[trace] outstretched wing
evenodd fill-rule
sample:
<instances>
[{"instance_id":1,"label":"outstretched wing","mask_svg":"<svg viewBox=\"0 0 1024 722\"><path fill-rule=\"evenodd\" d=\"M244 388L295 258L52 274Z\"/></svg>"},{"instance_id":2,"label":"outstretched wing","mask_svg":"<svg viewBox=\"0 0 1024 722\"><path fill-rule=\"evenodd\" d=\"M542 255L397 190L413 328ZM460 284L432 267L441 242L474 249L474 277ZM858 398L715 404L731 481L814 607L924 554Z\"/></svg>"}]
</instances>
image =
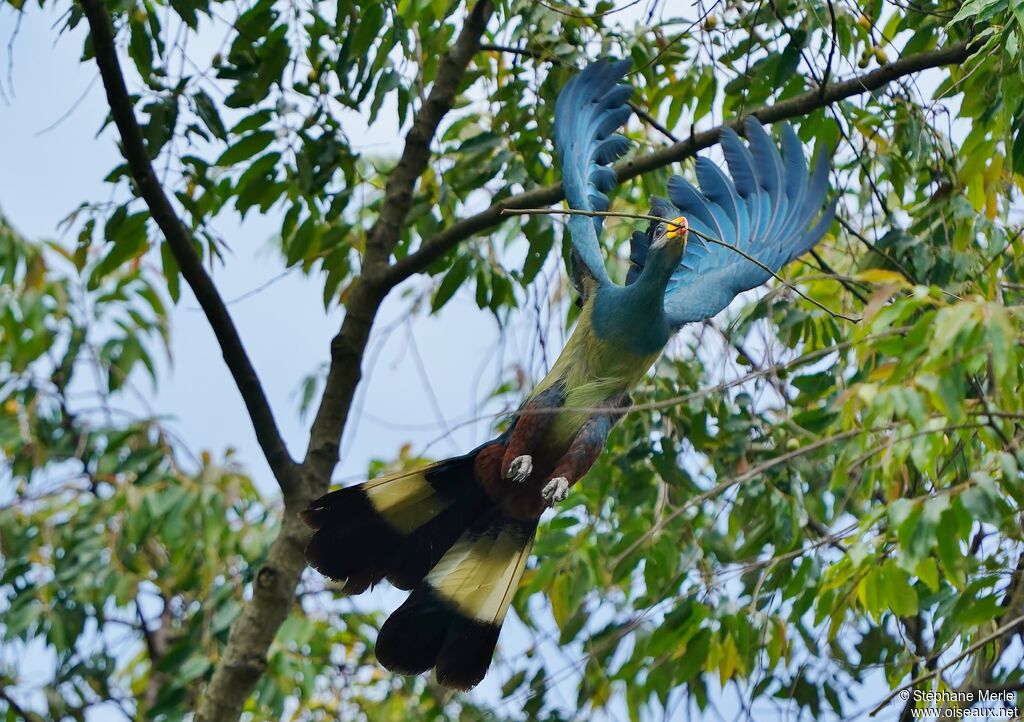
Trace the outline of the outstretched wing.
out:
<instances>
[{"instance_id":1,"label":"outstretched wing","mask_svg":"<svg viewBox=\"0 0 1024 722\"><path fill-rule=\"evenodd\" d=\"M813 174L809 176L800 141L789 124L782 124L782 155L760 122L749 116L744 125L749 144L749 150L732 129L723 130L720 140L732 179L707 158L699 157L695 165L700 191L681 177L673 176L668 183L669 200L688 221L690 228L736 247L775 272L790 261L810 250L822 237L833 221L836 198L822 212L828 181L828 154L819 151ZM666 288L665 312L674 327L712 317L726 307L736 295L766 282L772 274L731 249L705 241L691 232L683 260Z\"/></svg>"},{"instance_id":2,"label":"outstretched wing","mask_svg":"<svg viewBox=\"0 0 1024 722\"><path fill-rule=\"evenodd\" d=\"M591 64L569 81L561 91L556 102L554 127L556 148L561 159L563 188L570 209L589 211L606 211L610 203L604 193L613 187L617 179L609 164L623 154L629 145L626 138L613 132L625 123L632 111L626 102L632 91L629 86L617 84L631 66L628 60L614 61L602 60ZM568 222L572 246L572 264L571 275L578 291L584 293L584 277L589 276L599 285L610 284L598 240L603 223L603 218L572 215Z\"/></svg>"}]
</instances>

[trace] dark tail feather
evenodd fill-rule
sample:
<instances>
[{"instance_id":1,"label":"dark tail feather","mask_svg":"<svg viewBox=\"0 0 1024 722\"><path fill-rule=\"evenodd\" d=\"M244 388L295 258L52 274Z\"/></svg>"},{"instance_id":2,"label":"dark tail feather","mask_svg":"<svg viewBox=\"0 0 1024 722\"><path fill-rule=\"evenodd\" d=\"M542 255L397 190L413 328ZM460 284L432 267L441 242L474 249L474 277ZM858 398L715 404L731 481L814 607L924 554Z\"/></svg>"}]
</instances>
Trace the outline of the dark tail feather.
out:
<instances>
[{"instance_id":1,"label":"dark tail feather","mask_svg":"<svg viewBox=\"0 0 1024 722\"><path fill-rule=\"evenodd\" d=\"M493 512L482 518L460 537L401 606L392 614L381 628L376 645L376 657L387 669L404 674L418 674L435 668L440 684L457 689L470 689L483 678L491 662L502 623L520 581L532 544L537 521L517 521Z\"/></svg>"},{"instance_id":2,"label":"dark tail feather","mask_svg":"<svg viewBox=\"0 0 1024 722\"><path fill-rule=\"evenodd\" d=\"M300 516L315 531L306 550L306 558L312 567L327 577L344 582L344 591L358 593L386 578L398 588L411 589L422 579L481 512L487 500L473 473L474 453L437 463L425 469L391 475L328 493L314 502Z\"/></svg>"}]
</instances>

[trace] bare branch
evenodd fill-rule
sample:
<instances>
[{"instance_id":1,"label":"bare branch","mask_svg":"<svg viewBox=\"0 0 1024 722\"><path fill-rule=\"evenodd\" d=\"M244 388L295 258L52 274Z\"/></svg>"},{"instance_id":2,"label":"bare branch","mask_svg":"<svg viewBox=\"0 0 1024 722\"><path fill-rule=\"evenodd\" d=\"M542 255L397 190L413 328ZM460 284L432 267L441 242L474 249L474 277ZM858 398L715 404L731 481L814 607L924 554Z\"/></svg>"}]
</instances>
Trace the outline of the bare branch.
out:
<instances>
[{"instance_id":1,"label":"bare branch","mask_svg":"<svg viewBox=\"0 0 1024 722\"><path fill-rule=\"evenodd\" d=\"M480 0L472 9L457 39L442 60L430 92L415 117L407 136L401 157L388 178L378 218L368 234L366 257L363 264L365 281L372 282L374 274L386 267L391 252L401 237L403 225L411 205L416 181L426 168L431 156L430 146L441 120L452 108L467 67L479 48L481 36L493 12L492 0Z\"/></svg>"},{"instance_id":2,"label":"bare branch","mask_svg":"<svg viewBox=\"0 0 1024 722\"><path fill-rule=\"evenodd\" d=\"M851 317L831 309L805 294L765 264L734 245L689 228L688 231L708 242L728 249L736 253L749 262L756 265L781 283L787 288L833 317L855 323L859 323L861 319ZM588 211L572 209L557 209L530 208L524 209L509 210L504 213L511 215L580 215L590 217L613 217L646 220L657 222L664 221L672 226L676 225L660 217L646 214L605 211Z\"/></svg>"},{"instance_id":3,"label":"bare branch","mask_svg":"<svg viewBox=\"0 0 1024 722\"><path fill-rule=\"evenodd\" d=\"M203 310L221 348L222 354L247 408L260 446L279 484L286 490L296 480L295 465L288 452L259 379L228 311L193 244L192 236L178 217L155 173L118 60L110 17L102 0L81 0L81 6L90 26L90 37L112 116L121 138L126 159L139 194L148 206L150 213L171 249L181 271Z\"/></svg>"},{"instance_id":4,"label":"bare branch","mask_svg":"<svg viewBox=\"0 0 1024 722\"><path fill-rule=\"evenodd\" d=\"M967 647L959 654L953 658L947 663L933 671L929 671L915 678L891 692L871 710L870 716L874 717L894 698L902 692L906 691L931 678L936 678L968 656L1017 629L1024 621L1024 615L1021 615L998 627L992 632L982 637Z\"/></svg>"},{"instance_id":5,"label":"bare branch","mask_svg":"<svg viewBox=\"0 0 1024 722\"><path fill-rule=\"evenodd\" d=\"M878 89L902 77L940 66L962 63L978 49L973 43L964 42L948 47L907 56L872 71L829 86L823 90L816 89L770 106L763 106L750 113L764 123L772 123L805 115L838 101ZM565 198L561 184L553 184L507 197L494 203L483 211L453 224L421 244L418 250L392 264L385 275L393 284L423 270L461 242L502 222L505 210L549 206ZM692 135L687 139L659 150L618 163L615 167L618 178L624 181L685 159L717 143L723 125ZM725 125L741 131L742 117Z\"/></svg>"},{"instance_id":6,"label":"bare branch","mask_svg":"<svg viewBox=\"0 0 1024 722\"><path fill-rule=\"evenodd\" d=\"M363 276L350 287L344 323L331 345L331 360L320 405L311 428L311 436L304 463L308 468L313 487L318 491L326 489L327 480L338 459L340 435L345 423L354 390L360 379L362 357L376 312L384 296L402 279L390 273L388 260L401 235L412 200L415 183L426 167L430 157L430 144L443 117L452 107L467 67L480 48L480 39L493 12L492 0L481 0L472 9L459 35L441 62L436 79L408 134L401 158L388 179L378 219L368 234Z\"/></svg>"},{"instance_id":7,"label":"bare branch","mask_svg":"<svg viewBox=\"0 0 1024 722\"><path fill-rule=\"evenodd\" d=\"M351 284L345 303L346 315L340 330L331 343L331 360L320 405L312 425L306 456L299 470L301 478L292 493L285 493L285 510L281 527L254 582L252 598L231 627L228 644L201 701L195 718L200 722L234 722L241 712L242 706L266 668L266 653L295 601L295 590L305 566L304 549L308 539L308 529L301 523L296 512L325 491L338 458L340 436L346 423L355 389L361 378L361 367L370 332L381 301L396 282L385 276L389 257L401 235L416 183L430 159L430 145L444 115L450 110L493 11L492 0L479 0L470 12L459 35L442 60L430 92L415 117L399 161L388 178L378 220L368 234L362 275Z\"/></svg>"}]
</instances>

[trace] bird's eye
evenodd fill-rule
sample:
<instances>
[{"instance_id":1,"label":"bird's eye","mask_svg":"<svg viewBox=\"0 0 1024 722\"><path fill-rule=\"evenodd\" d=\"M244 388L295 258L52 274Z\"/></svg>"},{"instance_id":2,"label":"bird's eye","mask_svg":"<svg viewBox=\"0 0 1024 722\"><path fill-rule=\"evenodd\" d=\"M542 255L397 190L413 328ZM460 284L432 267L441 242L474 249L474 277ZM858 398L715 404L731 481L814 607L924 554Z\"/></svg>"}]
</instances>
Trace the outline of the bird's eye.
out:
<instances>
[{"instance_id":1,"label":"bird's eye","mask_svg":"<svg viewBox=\"0 0 1024 722\"><path fill-rule=\"evenodd\" d=\"M655 226L652 241L652 245L655 247L661 246L666 240L668 227L664 222L660 222Z\"/></svg>"}]
</instances>

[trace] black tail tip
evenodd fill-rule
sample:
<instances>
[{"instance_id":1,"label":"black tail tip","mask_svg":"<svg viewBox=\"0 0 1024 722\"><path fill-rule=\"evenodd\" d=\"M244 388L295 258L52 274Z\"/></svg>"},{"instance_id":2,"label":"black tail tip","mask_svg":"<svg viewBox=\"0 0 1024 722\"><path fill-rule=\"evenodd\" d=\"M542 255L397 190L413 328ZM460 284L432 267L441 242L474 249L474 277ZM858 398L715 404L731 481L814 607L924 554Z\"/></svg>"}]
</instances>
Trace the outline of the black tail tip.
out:
<instances>
[{"instance_id":1,"label":"black tail tip","mask_svg":"<svg viewBox=\"0 0 1024 722\"><path fill-rule=\"evenodd\" d=\"M483 679L491 663L500 631L500 626L470 618L440 597L436 592L424 584L416 590L387 620L381 628L376 643L376 655L379 662L390 671L407 675L421 674L435 668L438 682L448 688L465 691L474 687Z\"/></svg>"},{"instance_id":2,"label":"black tail tip","mask_svg":"<svg viewBox=\"0 0 1024 722\"><path fill-rule=\"evenodd\" d=\"M481 682L489 669L500 633L500 627L494 624L471 620L467 620L460 633L447 643L437 658L436 667L436 675L439 683L446 687L458 690L469 690Z\"/></svg>"},{"instance_id":3,"label":"black tail tip","mask_svg":"<svg viewBox=\"0 0 1024 722\"><path fill-rule=\"evenodd\" d=\"M318 572L336 581L346 581L345 592L357 593L382 580L390 569L392 553L402 544L402 537L388 526L386 522L376 511L364 490L358 486L331 492L319 498L299 514L303 522L314 531L305 550L306 561Z\"/></svg>"}]
</instances>

